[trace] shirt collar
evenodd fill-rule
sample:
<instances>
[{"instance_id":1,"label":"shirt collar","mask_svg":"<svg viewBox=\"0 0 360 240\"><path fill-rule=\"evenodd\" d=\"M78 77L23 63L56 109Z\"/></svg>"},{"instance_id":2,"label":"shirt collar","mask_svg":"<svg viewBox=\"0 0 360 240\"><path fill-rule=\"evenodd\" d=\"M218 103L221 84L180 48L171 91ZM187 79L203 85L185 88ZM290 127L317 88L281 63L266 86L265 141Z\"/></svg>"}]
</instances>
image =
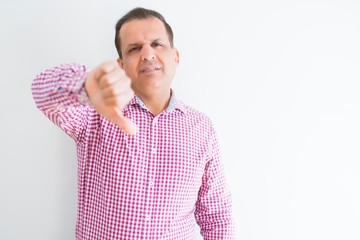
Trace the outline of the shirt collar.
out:
<instances>
[{"instance_id":1,"label":"shirt collar","mask_svg":"<svg viewBox=\"0 0 360 240\"><path fill-rule=\"evenodd\" d=\"M171 95L169 103L167 109L166 107L166 112L171 112L176 110L180 110L181 112L185 113L185 105L175 97L174 91L171 88ZM133 99L129 102L129 105L138 105L144 109L149 110L140 98L136 94Z\"/></svg>"}]
</instances>

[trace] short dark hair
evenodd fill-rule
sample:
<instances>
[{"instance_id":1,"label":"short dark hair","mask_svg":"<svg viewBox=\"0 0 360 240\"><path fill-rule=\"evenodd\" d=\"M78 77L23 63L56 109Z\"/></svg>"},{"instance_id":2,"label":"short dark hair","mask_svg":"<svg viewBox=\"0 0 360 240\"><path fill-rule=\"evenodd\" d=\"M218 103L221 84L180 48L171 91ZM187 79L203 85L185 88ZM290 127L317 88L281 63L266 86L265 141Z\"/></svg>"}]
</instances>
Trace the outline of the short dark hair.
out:
<instances>
[{"instance_id":1,"label":"short dark hair","mask_svg":"<svg viewBox=\"0 0 360 240\"><path fill-rule=\"evenodd\" d=\"M118 21L116 24L115 31L116 29L115 38L115 45L119 55L119 58L122 59L121 44L120 34L120 30L123 24L132 20L153 18L153 17L157 18L163 22L165 26L171 47L173 48L173 32L169 24L166 22L164 17L159 13L153 10L151 10L143 8L135 8L129 12L120 19Z\"/></svg>"}]
</instances>

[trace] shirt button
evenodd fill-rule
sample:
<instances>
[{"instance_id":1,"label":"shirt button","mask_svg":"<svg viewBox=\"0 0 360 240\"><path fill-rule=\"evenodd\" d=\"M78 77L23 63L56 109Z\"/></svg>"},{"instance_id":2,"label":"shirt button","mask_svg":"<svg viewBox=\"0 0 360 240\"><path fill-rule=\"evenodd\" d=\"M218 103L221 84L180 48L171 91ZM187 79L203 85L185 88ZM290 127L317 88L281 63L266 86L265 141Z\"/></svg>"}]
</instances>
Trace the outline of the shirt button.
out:
<instances>
[{"instance_id":1,"label":"shirt button","mask_svg":"<svg viewBox=\"0 0 360 240\"><path fill-rule=\"evenodd\" d=\"M154 182L153 181L149 181L149 185L152 186L154 185Z\"/></svg>"},{"instance_id":2,"label":"shirt button","mask_svg":"<svg viewBox=\"0 0 360 240\"><path fill-rule=\"evenodd\" d=\"M156 154L157 151L156 148L152 148L151 152L152 154Z\"/></svg>"},{"instance_id":3,"label":"shirt button","mask_svg":"<svg viewBox=\"0 0 360 240\"><path fill-rule=\"evenodd\" d=\"M146 221L150 221L151 217L151 215L146 215L145 219Z\"/></svg>"}]
</instances>

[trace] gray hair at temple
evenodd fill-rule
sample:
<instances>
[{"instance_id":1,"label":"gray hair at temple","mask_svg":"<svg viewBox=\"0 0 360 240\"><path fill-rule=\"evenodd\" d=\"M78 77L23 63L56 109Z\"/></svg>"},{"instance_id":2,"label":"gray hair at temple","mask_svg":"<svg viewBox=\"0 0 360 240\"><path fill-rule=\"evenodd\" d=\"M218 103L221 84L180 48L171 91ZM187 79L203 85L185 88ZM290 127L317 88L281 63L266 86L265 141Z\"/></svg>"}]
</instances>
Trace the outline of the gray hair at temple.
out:
<instances>
[{"instance_id":1,"label":"gray hair at temple","mask_svg":"<svg viewBox=\"0 0 360 240\"><path fill-rule=\"evenodd\" d=\"M115 45L119 55L119 58L122 59L121 44L120 34L120 30L123 24L132 20L153 18L153 17L157 18L163 22L165 26L171 47L173 48L173 32L169 24L166 22L164 17L159 13L155 11L143 8L135 8L129 12L120 19L118 21L115 28L116 31L115 36Z\"/></svg>"}]
</instances>

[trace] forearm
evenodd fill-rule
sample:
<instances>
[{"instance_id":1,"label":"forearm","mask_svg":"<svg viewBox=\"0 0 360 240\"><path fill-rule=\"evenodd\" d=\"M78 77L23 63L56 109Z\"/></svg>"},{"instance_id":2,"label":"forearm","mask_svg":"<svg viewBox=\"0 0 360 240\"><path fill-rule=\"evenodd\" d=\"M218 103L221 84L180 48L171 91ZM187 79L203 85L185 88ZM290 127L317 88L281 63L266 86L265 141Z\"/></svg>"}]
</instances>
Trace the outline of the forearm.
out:
<instances>
[{"instance_id":1,"label":"forearm","mask_svg":"<svg viewBox=\"0 0 360 240\"><path fill-rule=\"evenodd\" d=\"M89 103L85 90L83 86L87 75L87 71L86 67L78 64L65 64L49 69L38 75L34 80L32 84L32 89L33 97L37 106L49 119L63 130L70 136L76 140L78 140L80 131L84 127Z\"/></svg>"},{"instance_id":2,"label":"forearm","mask_svg":"<svg viewBox=\"0 0 360 240\"><path fill-rule=\"evenodd\" d=\"M212 189L203 189L204 193L200 195L196 206L196 210L195 214L196 220L201 229L201 233L205 240L217 240L224 239L228 240L235 239L234 232L234 225L232 215L232 203L231 196L224 182L221 186L215 187Z\"/></svg>"},{"instance_id":3,"label":"forearm","mask_svg":"<svg viewBox=\"0 0 360 240\"><path fill-rule=\"evenodd\" d=\"M206 165L202 180L202 184L198 195L198 199L196 204L195 215L196 220L201 229L201 233L205 240L218 240L222 239L230 240L235 239L233 218L232 217L232 199L226 181L223 165L221 161L217 138L214 130L213 130L209 147L209 153L208 157L209 159Z\"/></svg>"}]
</instances>

